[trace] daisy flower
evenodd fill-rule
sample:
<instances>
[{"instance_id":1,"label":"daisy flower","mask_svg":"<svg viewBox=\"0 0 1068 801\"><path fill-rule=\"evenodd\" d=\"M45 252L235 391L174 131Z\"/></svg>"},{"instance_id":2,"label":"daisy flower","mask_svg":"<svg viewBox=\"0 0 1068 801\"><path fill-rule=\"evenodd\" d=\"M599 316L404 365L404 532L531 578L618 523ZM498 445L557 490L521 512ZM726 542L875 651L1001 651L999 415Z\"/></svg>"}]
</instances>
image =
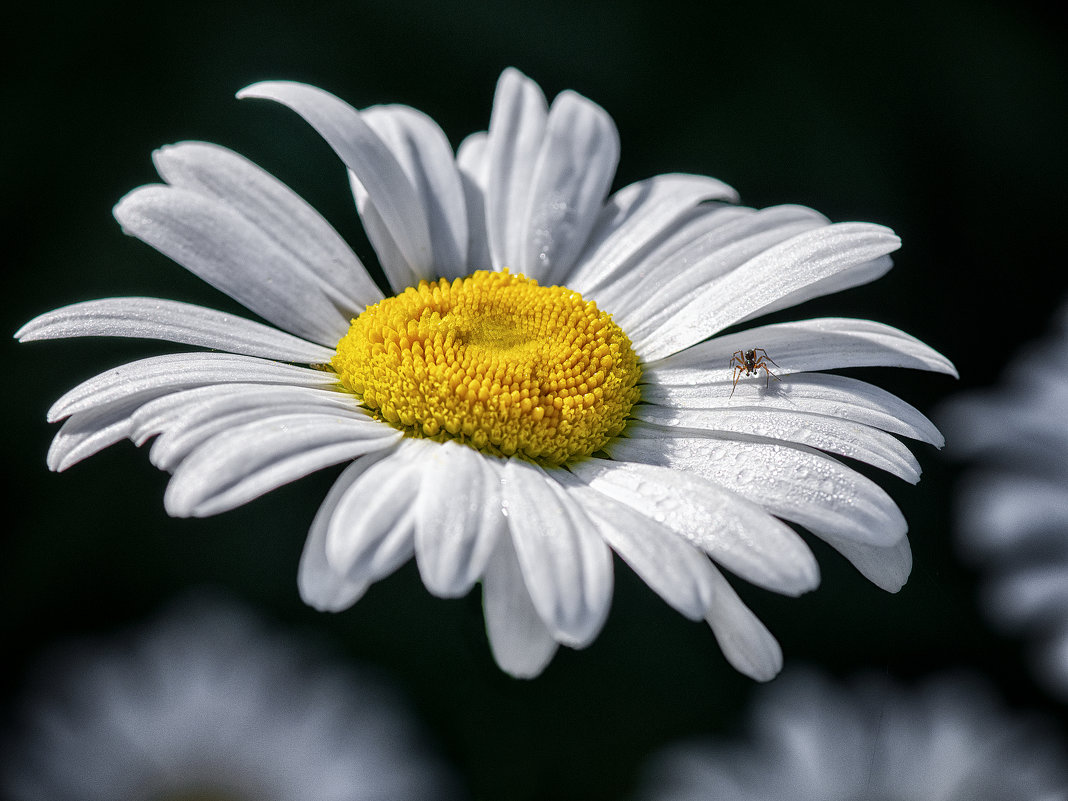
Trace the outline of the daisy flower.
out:
<instances>
[{"instance_id":1,"label":"daisy flower","mask_svg":"<svg viewBox=\"0 0 1068 801\"><path fill-rule=\"evenodd\" d=\"M115 801L119 799L226 799L233 801L372 801L451 798L451 781L429 754L412 722L387 687L369 676L328 663L297 638L274 632L241 607L206 597L192 597L173 607L160 619L113 641L72 644L57 652L37 677L38 685L23 699L24 719L5 744L0 761L3 796L17 801Z\"/></svg>"},{"instance_id":2,"label":"daisy flower","mask_svg":"<svg viewBox=\"0 0 1068 801\"><path fill-rule=\"evenodd\" d=\"M941 417L954 436L953 456L972 459L974 466L961 480L956 515L958 544L964 555L987 570L988 578L985 605L992 618L1007 631L1023 632L1034 639L1033 660L1038 674L1045 685L1068 701L1068 426L1065 422L1065 410L1068 406L1068 306L1061 311L1057 331L1041 344L1030 345L1010 366L1000 388L958 397L946 406Z\"/></svg>"},{"instance_id":3,"label":"daisy flower","mask_svg":"<svg viewBox=\"0 0 1068 801\"><path fill-rule=\"evenodd\" d=\"M669 748L651 763L638 796L643 801L855 801L862 799L905 801L1061 801L1068 796L1067 751L1042 720L1006 711L987 684L972 674L938 676L915 688L903 688L881 676L866 676L844 686L812 671L788 672L774 684L761 688L749 714L749 736L742 742L694 742Z\"/></svg>"},{"instance_id":4,"label":"daisy flower","mask_svg":"<svg viewBox=\"0 0 1068 801\"><path fill-rule=\"evenodd\" d=\"M161 356L116 367L70 390L49 411L49 420L66 420L49 453L49 467L58 471L123 438L151 444L150 461L173 474L163 501L172 516L217 515L322 467L347 464L312 523L298 577L303 598L318 609L340 611L414 554L425 587L440 597L461 596L481 581L489 643L499 666L517 677L538 675L561 644L578 649L594 640L610 609L614 552L682 615L709 623L730 664L758 680L771 678L782 665L778 643L737 596L719 568L774 592L797 595L818 585L818 564L792 522L830 543L877 585L895 592L911 569L905 519L885 491L834 456L863 461L915 483L920 467L896 434L941 446L938 430L915 409L875 386L821 370L880 364L954 373L950 361L903 332L872 321L834 318L765 325L720 335L728 326L882 276L900 240L885 226L830 222L813 209L790 205L759 210L738 206L735 191L711 177L663 174L609 193L620 149L615 125L601 107L567 90L549 105L537 84L510 68L497 84L488 130L466 137L455 155L440 128L424 114L400 104L356 110L319 88L288 82L255 83L237 96L272 100L291 108L324 137L348 170L355 203L390 288L384 294L335 230L292 191L249 161L217 145L186 141L153 154L164 183L134 189L114 209L122 227L234 298L271 325L167 300L123 297L77 304L37 317L16 334L22 341L85 335L152 337L216 350ZM767 372L732 369L732 357L759 348Z\"/></svg>"}]
</instances>

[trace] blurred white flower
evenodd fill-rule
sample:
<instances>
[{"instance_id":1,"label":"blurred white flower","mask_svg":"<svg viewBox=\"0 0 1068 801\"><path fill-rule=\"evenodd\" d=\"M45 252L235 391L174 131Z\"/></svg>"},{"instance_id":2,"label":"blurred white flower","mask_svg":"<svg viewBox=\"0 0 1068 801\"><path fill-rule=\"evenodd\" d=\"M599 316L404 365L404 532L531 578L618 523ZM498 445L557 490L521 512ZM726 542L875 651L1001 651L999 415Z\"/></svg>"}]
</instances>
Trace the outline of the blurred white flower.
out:
<instances>
[{"instance_id":1,"label":"blurred white flower","mask_svg":"<svg viewBox=\"0 0 1068 801\"><path fill-rule=\"evenodd\" d=\"M1032 639L1033 663L1042 682L1068 701L1068 307L1060 315L1056 331L1043 342L1027 346L1006 370L1000 387L983 392L963 394L946 405L940 417L952 434L952 455L969 459L973 466L961 479L955 511L958 546L965 556L980 565L988 576L984 604L994 621L1007 631L1021 632Z\"/></svg>"},{"instance_id":2,"label":"blurred white flower","mask_svg":"<svg viewBox=\"0 0 1068 801\"><path fill-rule=\"evenodd\" d=\"M995 699L990 687L974 675L948 675L932 679L915 689L905 689L880 676L868 676L843 686L813 671L797 670L758 690L751 710L749 736L743 741L690 743L669 748L652 762L638 797L642 801L1008 801L1064 801L1068 796L1067 751L1041 720L1009 712Z\"/></svg>"},{"instance_id":3,"label":"blurred white flower","mask_svg":"<svg viewBox=\"0 0 1068 801\"><path fill-rule=\"evenodd\" d=\"M153 158L164 183L135 189L114 210L125 231L158 249L277 327L170 300L117 298L82 303L40 316L17 333L22 341L88 335L148 337L213 349L144 359L98 375L71 390L50 409L49 420L66 420L49 453L48 466L59 471L124 438L152 444L150 460L173 474L163 502L172 516L204 516L224 512L320 468L348 463L313 521L300 568L301 596L320 610L342 610L414 555L426 587L439 597L461 596L481 581L489 643L501 668L519 677L539 674L560 645L583 648L597 636L607 616L613 589L613 550L679 613L709 623L731 665L757 679L772 678L782 665L779 644L739 598L718 568L773 591L795 596L818 585L819 566L789 521L824 539L882 589L898 591L912 569L905 519L884 489L833 456L850 457L915 483L920 465L895 434L941 446L942 436L920 412L878 387L822 370L863 366L896 366L955 373L950 361L912 337L875 321L833 318L771 324L715 337L737 323L876 279L887 271L900 239L879 224L830 222L813 209L787 205L758 210L737 206L735 190L710 177L670 174L634 183L609 196L619 154L616 126L601 107L568 90L549 104L537 84L511 68L500 77L487 131L468 136L455 155L441 129L425 114L399 104L357 110L318 88L287 82L256 83L238 96L274 100L293 108L325 138L348 169L356 205L394 297L385 297L343 239L298 195L249 161L217 145L188 142L160 149Z\"/></svg>"},{"instance_id":4,"label":"blurred white flower","mask_svg":"<svg viewBox=\"0 0 1068 801\"><path fill-rule=\"evenodd\" d=\"M2 797L18 801L173 801L180 799L225 799L229 801L374 801L452 798L452 781L430 755L414 725L391 690L375 678L324 661L301 640L272 632L247 612L231 604L197 596L175 606L161 620L109 641L72 644L54 654L24 700L20 727L7 738L0 756Z\"/></svg>"}]
</instances>

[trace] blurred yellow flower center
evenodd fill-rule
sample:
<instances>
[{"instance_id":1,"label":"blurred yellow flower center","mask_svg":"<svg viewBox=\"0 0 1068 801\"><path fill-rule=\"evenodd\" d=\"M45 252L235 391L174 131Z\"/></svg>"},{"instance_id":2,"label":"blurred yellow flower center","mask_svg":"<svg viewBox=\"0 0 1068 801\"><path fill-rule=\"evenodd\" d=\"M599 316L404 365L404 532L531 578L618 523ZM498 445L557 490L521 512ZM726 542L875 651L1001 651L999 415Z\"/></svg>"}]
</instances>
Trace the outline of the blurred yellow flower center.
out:
<instances>
[{"instance_id":1,"label":"blurred yellow flower center","mask_svg":"<svg viewBox=\"0 0 1068 801\"><path fill-rule=\"evenodd\" d=\"M595 303L564 287L541 287L534 280L505 272L479 271L465 278L427 282L365 309L340 341L332 365L344 386L362 398L364 404L384 420L414 436L458 440L481 450L507 456L517 455L557 466L575 457L592 454L623 430L631 408L639 396L640 367L627 335Z\"/></svg>"}]
</instances>

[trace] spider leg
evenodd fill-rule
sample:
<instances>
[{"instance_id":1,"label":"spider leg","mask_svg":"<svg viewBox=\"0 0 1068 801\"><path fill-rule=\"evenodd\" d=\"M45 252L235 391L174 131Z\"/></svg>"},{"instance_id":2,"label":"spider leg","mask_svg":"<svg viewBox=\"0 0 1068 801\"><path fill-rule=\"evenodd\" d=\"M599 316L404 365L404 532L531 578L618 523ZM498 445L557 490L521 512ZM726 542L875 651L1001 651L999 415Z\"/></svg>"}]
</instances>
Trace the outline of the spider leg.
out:
<instances>
[{"instance_id":1,"label":"spider leg","mask_svg":"<svg viewBox=\"0 0 1068 801\"><path fill-rule=\"evenodd\" d=\"M742 370L742 368L736 366L735 369L732 390L730 394L728 399L732 398L736 388L737 384Z\"/></svg>"},{"instance_id":2,"label":"spider leg","mask_svg":"<svg viewBox=\"0 0 1068 801\"><path fill-rule=\"evenodd\" d=\"M762 348L759 348L755 350L763 355L761 360L766 359L777 367L779 367L775 361L767 354L766 350Z\"/></svg>"}]
</instances>

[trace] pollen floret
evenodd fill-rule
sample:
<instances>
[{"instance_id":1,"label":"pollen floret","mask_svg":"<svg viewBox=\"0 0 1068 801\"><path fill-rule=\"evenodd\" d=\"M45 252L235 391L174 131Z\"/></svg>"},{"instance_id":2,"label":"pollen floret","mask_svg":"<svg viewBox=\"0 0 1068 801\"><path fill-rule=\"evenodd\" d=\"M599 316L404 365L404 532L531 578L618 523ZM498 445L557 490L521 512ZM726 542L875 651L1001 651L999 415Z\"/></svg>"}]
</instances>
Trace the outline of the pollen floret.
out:
<instances>
[{"instance_id":1,"label":"pollen floret","mask_svg":"<svg viewBox=\"0 0 1068 801\"><path fill-rule=\"evenodd\" d=\"M640 367L627 335L593 302L562 286L542 287L535 280L507 272L480 271L463 279L427 281L365 309L339 343L332 364L345 387L361 397L365 405L390 424L416 436L459 440L481 450L555 465L594 452L623 430L631 408L639 396Z\"/></svg>"}]
</instances>

